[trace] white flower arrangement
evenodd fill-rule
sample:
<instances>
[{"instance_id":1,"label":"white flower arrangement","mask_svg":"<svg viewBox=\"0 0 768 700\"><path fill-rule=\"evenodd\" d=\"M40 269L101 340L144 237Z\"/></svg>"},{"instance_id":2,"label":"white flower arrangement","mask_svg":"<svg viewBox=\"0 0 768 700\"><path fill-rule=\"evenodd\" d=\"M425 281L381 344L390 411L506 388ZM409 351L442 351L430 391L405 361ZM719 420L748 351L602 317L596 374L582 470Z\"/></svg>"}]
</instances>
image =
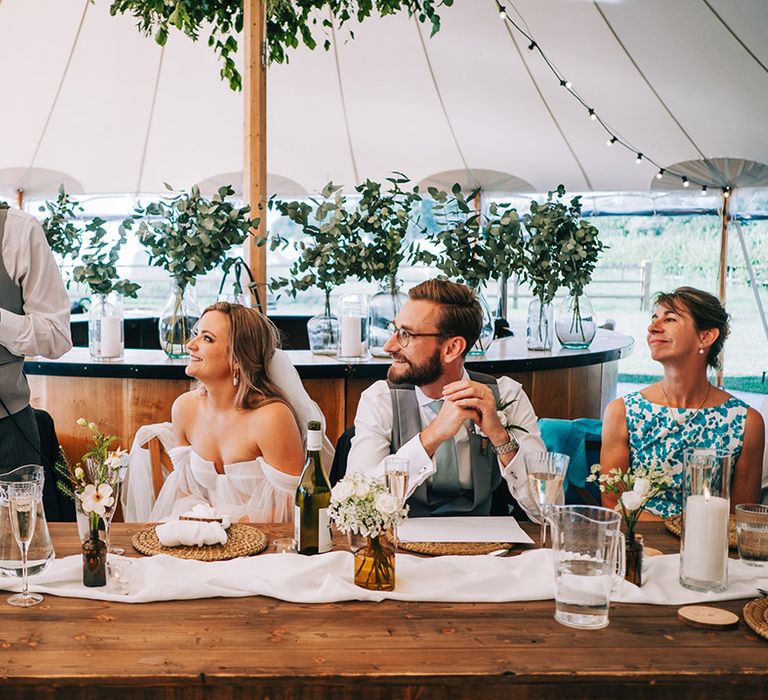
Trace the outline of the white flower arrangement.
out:
<instances>
[{"instance_id":1,"label":"white flower arrangement","mask_svg":"<svg viewBox=\"0 0 768 700\"><path fill-rule=\"evenodd\" d=\"M396 525L408 515L408 505L400 508L398 499L389 493L383 482L360 473L353 473L345 476L332 488L329 515L342 533L350 532L370 537L376 537Z\"/></svg>"},{"instance_id":2,"label":"white flower arrangement","mask_svg":"<svg viewBox=\"0 0 768 700\"><path fill-rule=\"evenodd\" d=\"M587 477L588 481L597 482L601 492L609 492L618 495L619 499L615 509L622 514L626 526L627 536L633 535L635 526L640 515L649 501L662 493L673 485L673 479L669 468L655 464L649 467L638 467L631 470L622 470L615 467L602 474L600 464L596 464L591 467L591 474Z\"/></svg>"}]
</instances>

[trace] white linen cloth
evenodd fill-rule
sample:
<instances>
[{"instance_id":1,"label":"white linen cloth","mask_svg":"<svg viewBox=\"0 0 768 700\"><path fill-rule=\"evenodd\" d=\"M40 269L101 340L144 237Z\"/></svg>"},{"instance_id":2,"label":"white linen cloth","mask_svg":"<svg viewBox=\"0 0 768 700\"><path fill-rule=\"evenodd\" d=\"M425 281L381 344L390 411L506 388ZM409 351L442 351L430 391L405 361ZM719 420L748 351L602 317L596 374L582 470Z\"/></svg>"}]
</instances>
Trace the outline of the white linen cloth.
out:
<instances>
[{"instance_id":1,"label":"white linen cloth","mask_svg":"<svg viewBox=\"0 0 768 700\"><path fill-rule=\"evenodd\" d=\"M391 454L391 436L393 428L393 414L389 386L381 379L362 392L355 418L355 435L351 442L347 469L348 473L363 472L375 477L384 477L384 459ZM500 377L497 382L501 402L514 401L506 409L509 423L524 427L528 432L514 431L521 448L506 467L499 466L502 476L507 482L510 492L532 521L539 522L539 508L529 486L523 455L530 452L547 451L541 438L536 416L531 403L520 383L508 377ZM409 459L409 493L437 471L435 456L430 459L417 434L397 451L396 456ZM469 435L466 425L454 437L457 453L460 485L464 488L472 488L469 456ZM415 387L422 429L434 420L435 414L428 406L433 400L425 395L419 387ZM465 370L464 379L469 376Z\"/></svg>"},{"instance_id":2,"label":"white linen cloth","mask_svg":"<svg viewBox=\"0 0 768 700\"><path fill-rule=\"evenodd\" d=\"M206 504L212 507L219 516L226 515L234 522L242 521L283 523L292 521L295 493L300 477L287 474L274 468L262 458L225 465L223 474L218 473L213 462L203 459L187 445L170 449L168 454L174 465L174 471L167 477L149 516L150 523L173 519L199 505Z\"/></svg>"},{"instance_id":3,"label":"white linen cloth","mask_svg":"<svg viewBox=\"0 0 768 700\"><path fill-rule=\"evenodd\" d=\"M391 592L368 591L353 584L353 554L340 550L312 557L294 554L267 554L221 562L204 562L180 559L165 555L133 559L132 578L128 595L112 594L105 588L85 588L82 583L82 556L76 555L53 561L46 571L29 579L30 591L51 595L136 603L154 601L262 595L297 603L327 603L351 600L370 601L393 600L447 602L503 602L552 599L554 595L552 550L536 549L514 557L476 556L449 556L430 558L396 554L396 590ZM679 554L649 558L642 589L623 580L611 602L677 605L757 597L756 586L765 587L765 575L738 560L729 560L729 587L722 593L700 593L683 588L678 582ZM21 578L0 577L0 589L21 590Z\"/></svg>"},{"instance_id":4,"label":"white linen cloth","mask_svg":"<svg viewBox=\"0 0 768 700\"><path fill-rule=\"evenodd\" d=\"M41 224L34 216L13 208L9 208L0 252L6 270L12 281L21 287L24 301L24 315L19 315L4 309L0 312L0 344L13 354L19 356L41 355L53 359L60 357L72 347L70 327L70 301L59 270L45 237Z\"/></svg>"},{"instance_id":5,"label":"white linen cloth","mask_svg":"<svg viewBox=\"0 0 768 700\"><path fill-rule=\"evenodd\" d=\"M198 546L218 544L224 545L227 541L227 534L221 523L189 520L174 520L156 526L156 532L161 545L172 547L180 545L191 546Z\"/></svg>"}]
</instances>

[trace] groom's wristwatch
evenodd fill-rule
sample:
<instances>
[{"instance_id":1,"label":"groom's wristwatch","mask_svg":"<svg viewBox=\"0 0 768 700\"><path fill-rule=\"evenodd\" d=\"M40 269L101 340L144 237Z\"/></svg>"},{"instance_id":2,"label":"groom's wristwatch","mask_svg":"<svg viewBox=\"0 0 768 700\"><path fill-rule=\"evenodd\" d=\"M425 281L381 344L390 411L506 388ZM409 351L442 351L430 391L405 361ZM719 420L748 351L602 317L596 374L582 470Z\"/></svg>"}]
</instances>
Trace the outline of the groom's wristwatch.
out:
<instances>
[{"instance_id":1,"label":"groom's wristwatch","mask_svg":"<svg viewBox=\"0 0 768 700\"><path fill-rule=\"evenodd\" d=\"M492 451L497 455L503 455L518 451L519 447L519 443L512 433L508 433L509 440L506 442L499 445L491 445Z\"/></svg>"}]
</instances>

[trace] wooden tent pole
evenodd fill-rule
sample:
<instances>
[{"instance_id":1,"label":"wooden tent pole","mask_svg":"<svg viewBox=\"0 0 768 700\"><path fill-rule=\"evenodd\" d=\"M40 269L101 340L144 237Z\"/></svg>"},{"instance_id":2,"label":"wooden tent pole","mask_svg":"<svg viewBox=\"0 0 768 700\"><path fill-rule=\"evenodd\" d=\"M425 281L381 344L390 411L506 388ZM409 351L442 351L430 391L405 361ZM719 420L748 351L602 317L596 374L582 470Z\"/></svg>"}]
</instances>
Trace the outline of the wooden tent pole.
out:
<instances>
[{"instance_id":1,"label":"wooden tent pole","mask_svg":"<svg viewBox=\"0 0 768 700\"><path fill-rule=\"evenodd\" d=\"M21 210L23 209L24 197L24 191L22 188L18 188L16 192L17 207Z\"/></svg>"},{"instance_id":2,"label":"wooden tent pole","mask_svg":"<svg viewBox=\"0 0 768 700\"><path fill-rule=\"evenodd\" d=\"M244 0L244 135L243 191L246 202L250 205L252 216L260 216L260 224L255 234L259 237L266 236L267 167L266 162L266 85L267 61L265 0ZM257 286L254 302L266 314L266 246L257 246L251 237L245 247L245 256Z\"/></svg>"},{"instance_id":3,"label":"wooden tent pole","mask_svg":"<svg viewBox=\"0 0 768 700\"><path fill-rule=\"evenodd\" d=\"M730 217L729 208L731 191L729 187L723 190L722 199L721 230L719 268L719 283L718 288L720 301L724 304L726 300L726 290L728 255L728 232ZM717 371L716 376L716 386L723 387L724 373L722 368L724 363L724 350L720 356L720 367Z\"/></svg>"}]
</instances>

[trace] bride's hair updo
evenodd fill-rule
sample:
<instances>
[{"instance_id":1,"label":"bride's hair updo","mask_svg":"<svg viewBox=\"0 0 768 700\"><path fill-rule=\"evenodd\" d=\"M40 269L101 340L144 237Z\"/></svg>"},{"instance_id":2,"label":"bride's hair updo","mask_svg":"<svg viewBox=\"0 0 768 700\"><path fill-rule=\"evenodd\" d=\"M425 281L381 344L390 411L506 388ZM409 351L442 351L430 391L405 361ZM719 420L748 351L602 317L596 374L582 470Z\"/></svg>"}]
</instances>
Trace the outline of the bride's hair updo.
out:
<instances>
[{"instance_id":1,"label":"bride's hair updo","mask_svg":"<svg viewBox=\"0 0 768 700\"><path fill-rule=\"evenodd\" d=\"M226 302L217 302L207 307L203 312L217 311L227 316L231 325L228 340L228 352L230 365L239 378L235 399L236 408L243 410L252 409L276 401L280 401L291 407L282 392L269 376L267 369L269 362L280 345L279 332L273 323L258 310L238 304Z\"/></svg>"}]
</instances>

